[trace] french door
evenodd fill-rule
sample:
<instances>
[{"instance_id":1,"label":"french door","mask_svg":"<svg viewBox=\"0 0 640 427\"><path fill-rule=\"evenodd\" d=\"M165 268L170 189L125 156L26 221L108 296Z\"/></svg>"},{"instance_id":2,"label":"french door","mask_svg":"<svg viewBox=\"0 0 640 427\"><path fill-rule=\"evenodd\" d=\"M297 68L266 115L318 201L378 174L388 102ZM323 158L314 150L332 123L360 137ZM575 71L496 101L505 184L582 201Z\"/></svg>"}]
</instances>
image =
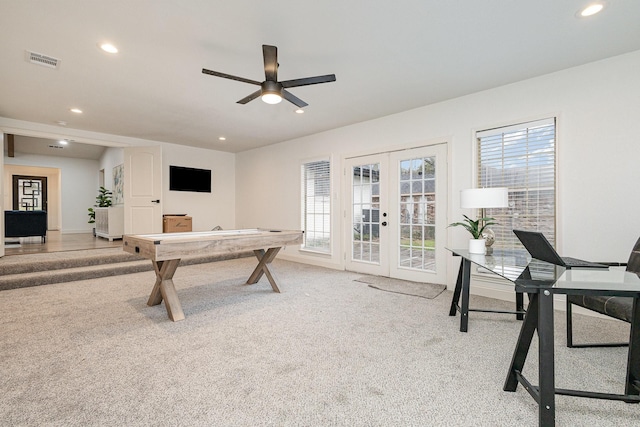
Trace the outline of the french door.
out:
<instances>
[{"instance_id":1,"label":"french door","mask_svg":"<svg viewBox=\"0 0 640 427\"><path fill-rule=\"evenodd\" d=\"M446 238L447 175L446 144L431 146L346 159L345 166L346 181L349 185L346 220L346 268L351 271L409 280L444 284L446 280L445 268L446 264L445 242Z\"/></svg>"}]
</instances>

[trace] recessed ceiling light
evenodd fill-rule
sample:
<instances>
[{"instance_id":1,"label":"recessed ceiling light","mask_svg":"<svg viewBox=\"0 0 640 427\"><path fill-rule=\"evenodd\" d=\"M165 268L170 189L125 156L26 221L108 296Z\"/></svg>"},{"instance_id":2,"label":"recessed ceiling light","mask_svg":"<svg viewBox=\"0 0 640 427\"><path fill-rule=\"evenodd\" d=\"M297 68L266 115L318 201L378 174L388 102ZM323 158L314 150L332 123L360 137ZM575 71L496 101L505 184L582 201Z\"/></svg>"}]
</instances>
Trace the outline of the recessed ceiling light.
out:
<instances>
[{"instance_id":1,"label":"recessed ceiling light","mask_svg":"<svg viewBox=\"0 0 640 427\"><path fill-rule=\"evenodd\" d=\"M67 145L68 143L68 141L64 140L59 140L58 143L62 145Z\"/></svg>"},{"instance_id":2,"label":"recessed ceiling light","mask_svg":"<svg viewBox=\"0 0 640 427\"><path fill-rule=\"evenodd\" d=\"M114 54L118 52L118 49L113 45L109 43L101 43L99 46L103 51Z\"/></svg>"},{"instance_id":3,"label":"recessed ceiling light","mask_svg":"<svg viewBox=\"0 0 640 427\"><path fill-rule=\"evenodd\" d=\"M295 110L295 113L299 114L303 114L305 111L303 109L299 108L300 109Z\"/></svg>"},{"instance_id":4,"label":"recessed ceiling light","mask_svg":"<svg viewBox=\"0 0 640 427\"><path fill-rule=\"evenodd\" d=\"M221 141L225 141L226 139L226 137L222 136L221 135L218 139Z\"/></svg>"},{"instance_id":5,"label":"recessed ceiling light","mask_svg":"<svg viewBox=\"0 0 640 427\"><path fill-rule=\"evenodd\" d=\"M588 17L596 14L602 11L604 7L604 3L598 2L600 3L593 3L582 9L578 12L578 16L581 17Z\"/></svg>"},{"instance_id":6,"label":"recessed ceiling light","mask_svg":"<svg viewBox=\"0 0 640 427\"><path fill-rule=\"evenodd\" d=\"M77 114L81 114L84 112L80 109L76 108L71 108L70 111Z\"/></svg>"}]
</instances>

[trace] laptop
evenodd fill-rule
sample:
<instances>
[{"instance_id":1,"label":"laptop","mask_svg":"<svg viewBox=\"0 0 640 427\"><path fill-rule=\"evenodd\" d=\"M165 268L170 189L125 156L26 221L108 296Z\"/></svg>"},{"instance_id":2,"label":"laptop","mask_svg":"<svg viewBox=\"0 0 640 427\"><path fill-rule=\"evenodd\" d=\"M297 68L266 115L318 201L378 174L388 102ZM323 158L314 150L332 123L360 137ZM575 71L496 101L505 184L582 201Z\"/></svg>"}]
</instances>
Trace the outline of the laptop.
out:
<instances>
[{"instance_id":1,"label":"laptop","mask_svg":"<svg viewBox=\"0 0 640 427\"><path fill-rule=\"evenodd\" d=\"M518 238L533 258L553 264L562 266L568 269L573 268L607 268L609 266L569 257L561 257L542 233L538 232L519 230L514 229L513 232Z\"/></svg>"}]
</instances>

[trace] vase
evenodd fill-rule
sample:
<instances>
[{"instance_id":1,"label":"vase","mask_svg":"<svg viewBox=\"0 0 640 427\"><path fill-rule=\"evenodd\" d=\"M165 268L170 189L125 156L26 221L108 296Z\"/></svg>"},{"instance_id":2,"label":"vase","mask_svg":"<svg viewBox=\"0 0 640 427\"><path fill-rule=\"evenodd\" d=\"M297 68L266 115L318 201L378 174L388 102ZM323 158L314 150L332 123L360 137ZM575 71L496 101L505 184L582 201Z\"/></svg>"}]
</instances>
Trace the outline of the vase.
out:
<instances>
[{"instance_id":1,"label":"vase","mask_svg":"<svg viewBox=\"0 0 640 427\"><path fill-rule=\"evenodd\" d=\"M484 239L470 239L469 242L469 253L472 254L480 254L484 255L486 250L485 241Z\"/></svg>"}]
</instances>

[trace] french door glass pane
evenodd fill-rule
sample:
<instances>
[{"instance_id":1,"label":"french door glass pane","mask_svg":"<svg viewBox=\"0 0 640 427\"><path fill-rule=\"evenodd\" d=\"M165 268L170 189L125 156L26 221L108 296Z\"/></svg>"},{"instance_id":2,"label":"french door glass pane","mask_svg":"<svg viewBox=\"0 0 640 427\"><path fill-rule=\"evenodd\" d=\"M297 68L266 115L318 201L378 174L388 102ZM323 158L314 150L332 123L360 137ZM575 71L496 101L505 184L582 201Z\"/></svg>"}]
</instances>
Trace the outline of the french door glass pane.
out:
<instances>
[{"instance_id":1,"label":"french door glass pane","mask_svg":"<svg viewBox=\"0 0 640 427\"><path fill-rule=\"evenodd\" d=\"M380 264L379 230L380 224L380 205L379 164L367 164L352 167L353 176L352 193L353 204L352 209L353 224L352 243L352 259L355 260Z\"/></svg>"},{"instance_id":2,"label":"french door glass pane","mask_svg":"<svg viewBox=\"0 0 640 427\"><path fill-rule=\"evenodd\" d=\"M399 207L400 229L399 254L398 267L426 271L435 271L435 209L436 205L435 190L435 157L421 157L412 159L400 160L399 169Z\"/></svg>"}]
</instances>

